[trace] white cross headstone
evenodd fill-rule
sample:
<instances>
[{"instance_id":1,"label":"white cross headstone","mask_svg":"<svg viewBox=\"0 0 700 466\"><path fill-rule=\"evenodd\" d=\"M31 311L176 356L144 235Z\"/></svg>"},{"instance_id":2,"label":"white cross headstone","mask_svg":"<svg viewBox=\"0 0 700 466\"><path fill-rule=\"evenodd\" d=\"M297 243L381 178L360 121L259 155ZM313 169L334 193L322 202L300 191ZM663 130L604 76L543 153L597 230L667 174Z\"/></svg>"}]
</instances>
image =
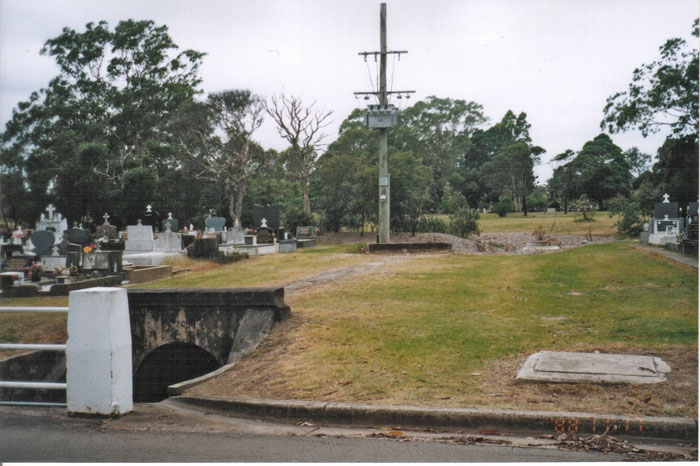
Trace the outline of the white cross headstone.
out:
<instances>
[{"instance_id":1,"label":"white cross headstone","mask_svg":"<svg viewBox=\"0 0 700 466\"><path fill-rule=\"evenodd\" d=\"M171 222L167 221L165 224L165 231L167 232L171 232Z\"/></svg>"},{"instance_id":2,"label":"white cross headstone","mask_svg":"<svg viewBox=\"0 0 700 466\"><path fill-rule=\"evenodd\" d=\"M149 205L147 205L147 213L153 212L152 211L152 207L149 203Z\"/></svg>"},{"instance_id":3,"label":"white cross headstone","mask_svg":"<svg viewBox=\"0 0 700 466\"><path fill-rule=\"evenodd\" d=\"M110 217L107 212L103 216L104 221L103 225L110 225L108 219Z\"/></svg>"},{"instance_id":4,"label":"white cross headstone","mask_svg":"<svg viewBox=\"0 0 700 466\"><path fill-rule=\"evenodd\" d=\"M140 226L142 226L142 220L139 218L137 221L137 225Z\"/></svg>"},{"instance_id":5,"label":"white cross headstone","mask_svg":"<svg viewBox=\"0 0 700 466\"><path fill-rule=\"evenodd\" d=\"M663 203L670 203L669 198L670 197L667 193L663 195Z\"/></svg>"},{"instance_id":6,"label":"white cross headstone","mask_svg":"<svg viewBox=\"0 0 700 466\"><path fill-rule=\"evenodd\" d=\"M54 216L55 209L53 205L51 204L50 203L46 209L45 209L48 213L49 214L48 217L49 220L53 220Z\"/></svg>"},{"instance_id":7,"label":"white cross headstone","mask_svg":"<svg viewBox=\"0 0 700 466\"><path fill-rule=\"evenodd\" d=\"M169 220L173 219L172 214L171 212L168 212L168 216L167 219Z\"/></svg>"},{"instance_id":8,"label":"white cross headstone","mask_svg":"<svg viewBox=\"0 0 700 466\"><path fill-rule=\"evenodd\" d=\"M263 228L267 228L267 221L264 217L261 221L261 227Z\"/></svg>"},{"instance_id":9,"label":"white cross headstone","mask_svg":"<svg viewBox=\"0 0 700 466\"><path fill-rule=\"evenodd\" d=\"M79 222L75 221L73 223L73 228L76 229L78 228L78 223Z\"/></svg>"}]
</instances>

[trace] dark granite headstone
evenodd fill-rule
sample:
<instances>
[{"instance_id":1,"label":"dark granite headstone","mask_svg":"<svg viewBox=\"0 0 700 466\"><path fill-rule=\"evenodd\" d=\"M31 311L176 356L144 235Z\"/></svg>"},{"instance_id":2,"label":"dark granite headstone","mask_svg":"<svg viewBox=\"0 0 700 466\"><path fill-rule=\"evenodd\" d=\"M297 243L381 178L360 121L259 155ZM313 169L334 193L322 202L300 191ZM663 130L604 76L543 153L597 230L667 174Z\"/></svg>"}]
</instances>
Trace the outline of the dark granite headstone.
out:
<instances>
[{"instance_id":1,"label":"dark granite headstone","mask_svg":"<svg viewBox=\"0 0 700 466\"><path fill-rule=\"evenodd\" d=\"M273 240L274 236L274 231L270 228L262 227L257 230L257 244L270 244L274 242Z\"/></svg>"},{"instance_id":2,"label":"dark granite headstone","mask_svg":"<svg viewBox=\"0 0 700 466\"><path fill-rule=\"evenodd\" d=\"M670 218L679 218L679 208L677 202L670 202L666 203L656 203L654 213L654 218L663 219L666 214Z\"/></svg>"},{"instance_id":3,"label":"dark granite headstone","mask_svg":"<svg viewBox=\"0 0 700 466\"><path fill-rule=\"evenodd\" d=\"M91 243L89 232L86 230L78 228L72 228L64 231L64 238L68 239L69 243L85 246Z\"/></svg>"},{"instance_id":4,"label":"dark granite headstone","mask_svg":"<svg viewBox=\"0 0 700 466\"><path fill-rule=\"evenodd\" d=\"M218 242L217 238L200 238L194 240L193 244L188 248L188 257L195 258L209 258L217 255L218 251Z\"/></svg>"},{"instance_id":5,"label":"dark granite headstone","mask_svg":"<svg viewBox=\"0 0 700 466\"><path fill-rule=\"evenodd\" d=\"M98 239L104 237L105 235L110 239L117 239L118 235L117 227L113 225L103 225L96 226L96 236Z\"/></svg>"},{"instance_id":6,"label":"dark granite headstone","mask_svg":"<svg viewBox=\"0 0 700 466\"><path fill-rule=\"evenodd\" d=\"M280 226L280 207L276 205L266 206L254 205L253 218L253 226L261 225L264 218L267 225L274 230L277 230Z\"/></svg>"},{"instance_id":7,"label":"dark granite headstone","mask_svg":"<svg viewBox=\"0 0 700 466\"><path fill-rule=\"evenodd\" d=\"M223 231L227 220L223 217L209 217L205 219L205 225L207 230L213 229L215 231Z\"/></svg>"},{"instance_id":8,"label":"dark granite headstone","mask_svg":"<svg viewBox=\"0 0 700 466\"><path fill-rule=\"evenodd\" d=\"M50 255L52 251L55 241L55 236L53 232L44 230L34 232L31 237L31 241L34 246L36 254L40 256Z\"/></svg>"},{"instance_id":9,"label":"dark granite headstone","mask_svg":"<svg viewBox=\"0 0 700 466\"><path fill-rule=\"evenodd\" d=\"M165 232L166 230L167 232L167 224L170 223L170 231L174 232L178 232L179 230L179 219L167 218L161 221L161 227L162 225L161 231Z\"/></svg>"},{"instance_id":10,"label":"dark granite headstone","mask_svg":"<svg viewBox=\"0 0 700 466\"><path fill-rule=\"evenodd\" d=\"M82 259L82 267L84 271L97 270L105 272L118 273L122 271L122 251L96 251L87 254L83 254Z\"/></svg>"},{"instance_id":11,"label":"dark granite headstone","mask_svg":"<svg viewBox=\"0 0 700 466\"><path fill-rule=\"evenodd\" d=\"M688 204L687 213L687 217L691 217L698 216L699 203L697 202L691 202Z\"/></svg>"},{"instance_id":12,"label":"dark granite headstone","mask_svg":"<svg viewBox=\"0 0 700 466\"><path fill-rule=\"evenodd\" d=\"M108 242L104 242L100 243L100 249L103 251L124 251L125 249L125 242L121 241L110 241Z\"/></svg>"}]
</instances>

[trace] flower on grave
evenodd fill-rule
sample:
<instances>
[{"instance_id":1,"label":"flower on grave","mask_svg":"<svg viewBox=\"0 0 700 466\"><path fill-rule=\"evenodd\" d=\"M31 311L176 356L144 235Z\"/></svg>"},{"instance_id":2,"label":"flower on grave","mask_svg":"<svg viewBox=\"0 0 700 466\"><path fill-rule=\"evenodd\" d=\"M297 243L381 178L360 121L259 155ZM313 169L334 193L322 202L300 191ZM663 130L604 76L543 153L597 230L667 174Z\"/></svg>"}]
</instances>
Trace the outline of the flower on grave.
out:
<instances>
[{"instance_id":1,"label":"flower on grave","mask_svg":"<svg viewBox=\"0 0 700 466\"><path fill-rule=\"evenodd\" d=\"M44 269L42 265L38 263L34 263L29 267L27 275L29 279L37 280L43 275Z\"/></svg>"},{"instance_id":2,"label":"flower on grave","mask_svg":"<svg viewBox=\"0 0 700 466\"><path fill-rule=\"evenodd\" d=\"M91 244L89 245L84 247L83 250L84 253L89 253L95 250L96 249L96 245L95 244Z\"/></svg>"},{"instance_id":3,"label":"flower on grave","mask_svg":"<svg viewBox=\"0 0 700 466\"><path fill-rule=\"evenodd\" d=\"M249 234L247 235L256 235L256 231L252 229L249 229L247 233Z\"/></svg>"}]
</instances>

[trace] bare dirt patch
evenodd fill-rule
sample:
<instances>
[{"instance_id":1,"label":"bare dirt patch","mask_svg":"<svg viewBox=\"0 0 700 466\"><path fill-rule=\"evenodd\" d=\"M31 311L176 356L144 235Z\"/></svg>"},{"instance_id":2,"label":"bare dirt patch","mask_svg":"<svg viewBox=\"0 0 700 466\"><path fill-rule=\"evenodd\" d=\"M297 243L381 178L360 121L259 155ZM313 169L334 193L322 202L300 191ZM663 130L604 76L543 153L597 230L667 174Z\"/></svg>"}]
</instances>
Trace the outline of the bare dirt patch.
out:
<instances>
[{"instance_id":1,"label":"bare dirt patch","mask_svg":"<svg viewBox=\"0 0 700 466\"><path fill-rule=\"evenodd\" d=\"M617 344L602 346L583 346L563 350L575 352L594 352L639 355L649 355L659 357L669 364L672 369L666 382L655 384L632 385L624 384L573 384L516 382L515 377L520 366L529 355L522 355L490 363L482 372L480 388L482 402L513 409L567 411L622 414L646 416L655 415L678 416L696 418L698 409L697 399L698 387L698 357L697 348L674 346L654 349Z\"/></svg>"}]
</instances>

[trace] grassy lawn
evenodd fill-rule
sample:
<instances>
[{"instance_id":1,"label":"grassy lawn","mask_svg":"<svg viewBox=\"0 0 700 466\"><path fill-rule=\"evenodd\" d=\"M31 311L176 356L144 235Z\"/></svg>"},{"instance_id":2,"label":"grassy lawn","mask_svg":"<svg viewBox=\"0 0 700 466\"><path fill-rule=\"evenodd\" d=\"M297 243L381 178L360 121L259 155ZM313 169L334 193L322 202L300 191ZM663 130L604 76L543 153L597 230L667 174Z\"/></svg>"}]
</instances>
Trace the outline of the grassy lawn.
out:
<instances>
[{"instance_id":1,"label":"grassy lawn","mask_svg":"<svg viewBox=\"0 0 700 466\"><path fill-rule=\"evenodd\" d=\"M312 276L337 267L354 265L371 261L367 256L356 254L348 254L354 249L354 245L342 245L324 244L311 249L299 250L293 253L275 254L249 258L232 264L180 275L170 279L144 284L133 285L139 288L211 288L234 287L282 286L292 281L303 277Z\"/></svg>"},{"instance_id":2,"label":"grassy lawn","mask_svg":"<svg viewBox=\"0 0 700 466\"><path fill-rule=\"evenodd\" d=\"M496 256L440 255L401 256L401 264L383 267L380 273L361 275L286 294L286 301L292 308L292 318L278 326L256 352L227 373L193 389L193 393L210 395L353 401L434 406L481 406L520 409L563 409L582 411L695 416L697 412L698 271L631 248L629 241L582 246L555 254ZM514 384L512 379L525 356L539 350L553 350L656 354L665 358L674 370L668 383L655 386L609 387L584 385ZM303 277L314 276L339 267L371 263L377 257L348 253L352 245L323 245L310 250L251 258L237 263L189 273L143 286L147 288L280 286ZM44 335L40 341L59 342L61 324L65 330L65 316L27 315L23 319L0 317L0 341L31 341L38 334ZM2 305L67 305L67 298L47 298L39 300L2 300Z\"/></svg>"},{"instance_id":3,"label":"grassy lawn","mask_svg":"<svg viewBox=\"0 0 700 466\"><path fill-rule=\"evenodd\" d=\"M228 395L250 395L306 399L448 406L493 406L528 409L552 394L532 392L533 400L513 386L512 379L524 355L540 350L598 350L605 352L667 351L674 355L679 349L697 350L697 274L640 253L621 242L599 245L591 245L556 254L525 256L447 256L416 258L392 270L392 274L346 283L316 292L290 296L287 300L298 320L277 339L243 365L193 392ZM675 406L637 406L640 411L679 415L697 408L697 397L691 386L689 398ZM610 406L595 398L582 405L577 394L568 408L594 410ZM509 364L505 381L497 377L504 361ZM558 407L565 404L560 397Z\"/></svg>"},{"instance_id":4,"label":"grassy lawn","mask_svg":"<svg viewBox=\"0 0 700 466\"><path fill-rule=\"evenodd\" d=\"M594 235L604 236L617 234L615 225L616 217L610 218L608 212L595 212L595 222L574 222L579 216L571 212L566 217L562 211L553 214L531 213L526 217L519 213L512 212L505 217L500 217L496 214L489 213L480 215L479 228L482 233L504 233L508 232L531 233L540 226L548 233L557 234L571 234L586 235L590 233Z\"/></svg>"}]
</instances>

